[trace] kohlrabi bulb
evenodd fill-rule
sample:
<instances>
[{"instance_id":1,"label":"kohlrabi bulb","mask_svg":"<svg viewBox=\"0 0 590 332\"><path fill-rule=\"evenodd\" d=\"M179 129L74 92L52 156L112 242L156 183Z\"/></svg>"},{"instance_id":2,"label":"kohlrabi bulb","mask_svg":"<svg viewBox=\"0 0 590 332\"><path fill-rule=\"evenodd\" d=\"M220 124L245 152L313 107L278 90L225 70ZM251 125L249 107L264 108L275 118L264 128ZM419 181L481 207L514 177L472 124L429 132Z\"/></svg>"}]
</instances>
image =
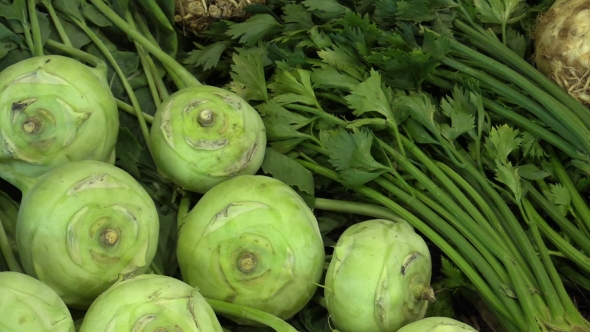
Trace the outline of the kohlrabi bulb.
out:
<instances>
[{"instance_id":1,"label":"kohlrabi bulb","mask_svg":"<svg viewBox=\"0 0 590 332\"><path fill-rule=\"evenodd\" d=\"M429 317L414 322L407 325L396 331L399 332L476 332L477 330L470 326L464 323L450 318L444 317Z\"/></svg>"},{"instance_id":2,"label":"kohlrabi bulb","mask_svg":"<svg viewBox=\"0 0 590 332\"><path fill-rule=\"evenodd\" d=\"M204 193L217 184L238 175L253 175L258 171L264 158L266 143L266 134L264 125L257 111L244 100L234 93L220 88L202 85L183 89L169 96L158 108L151 129L150 138L153 158L161 174L184 189L199 193Z\"/></svg>"},{"instance_id":3,"label":"kohlrabi bulb","mask_svg":"<svg viewBox=\"0 0 590 332\"><path fill-rule=\"evenodd\" d=\"M283 319L289 319L303 308L315 292L322 276L324 261L324 246L315 216L303 200L292 188L280 181L266 176L244 175L235 177L219 184L207 192L189 213L180 226L177 249L177 256L183 280L192 286L197 287L205 297L251 307L274 315ZM244 324L252 324L248 321L236 320Z\"/></svg>"},{"instance_id":4,"label":"kohlrabi bulb","mask_svg":"<svg viewBox=\"0 0 590 332\"><path fill-rule=\"evenodd\" d=\"M159 229L158 212L152 199L141 185L130 175L121 169L110 164L96 161L79 161L65 164L48 172L31 184L24 194L18 216L16 231L17 245L23 266L27 274L37 278L55 290L68 306L84 309L88 307L97 296L117 281L120 275L139 274L146 272L155 255L158 243Z\"/></svg>"},{"instance_id":5,"label":"kohlrabi bulb","mask_svg":"<svg viewBox=\"0 0 590 332\"><path fill-rule=\"evenodd\" d=\"M159 275L145 274L128 278L118 282L101 294L92 304L85 315L80 332L100 332L123 331L150 332L223 332L222 328L213 310L197 289L175 278Z\"/></svg>"},{"instance_id":6,"label":"kohlrabi bulb","mask_svg":"<svg viewBox=\"0 0 590 332\"><path fill-rule=\"evenodd\" d=\"M590 3L586 0L557 0L547 12L543 14L539 20L535 34L535 62L539 70L558 84L581 102L590 105Z\"/></svg>"},{"instance_id":7,"label":"kohlrabi bulb","mask_svg":"<svg viewBox=\"0 0 590 332\"><path fill-rule=\"evenodd\" d=\"M330 318L340 332L383 332L396 331L403 326L424 317L429 301L435 299L430 284L432 267L430 254L426 242L416 233L411 225L404 221L395 222L381 219L374 219L355 224L346 229L338 240L326 274L324 293Z\"/></svg>"},{"instance_id":8,"label":"kohlrabi bulb","mask_svg":"<svg viewBox=\"0 0 590 332\"><path fill-rule=\"evenodd\" d=\"M41 331L44 332L75 332L75 327L70 312L65 304L55 291L40 281L32 277L22 273L14 272L0 272L0 331L7 332Z\"/></svg>"},{"instance_id":9,"label":"kohlrabi bulb","mask_svg":"<svg viewBox=\"0 0 590 332\"><path fill-rule=\"evenodd\" d=\"M105 64L92 68L74 59L56 55L47 55L23 60L4 69L0 74L0 176L18 187L23 177L37 177L58 166L71 161L92 160L114 163L114 149L119 129L118 108L107 81Z\"/></svg>"}]
</instances>

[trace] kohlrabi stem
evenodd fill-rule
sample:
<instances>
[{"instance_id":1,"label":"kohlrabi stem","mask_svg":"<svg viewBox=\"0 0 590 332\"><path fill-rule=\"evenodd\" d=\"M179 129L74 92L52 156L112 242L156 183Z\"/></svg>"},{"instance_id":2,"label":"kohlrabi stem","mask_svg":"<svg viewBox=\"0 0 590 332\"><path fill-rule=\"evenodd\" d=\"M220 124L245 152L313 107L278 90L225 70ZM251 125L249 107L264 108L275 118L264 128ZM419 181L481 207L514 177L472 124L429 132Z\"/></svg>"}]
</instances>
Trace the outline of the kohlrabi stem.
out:
<instances>
[{"instance_id":1,"label":"kohlrabi stem","mask_svg":"<svg viewBox=\"0 0 590 332\"><path fill-rule=\"evenodd\" d=\"M185 193L182 197L179 206L177 213L177 229L181 229L180 228L184 223L185 219L188 214L190 206L190 200L189 196Z\"/></svg>"},{"instance_id":2,"label":"kohlrabi stem","mask_svg":"<svg viewBox=\"0 0 590 332\"><path fill-rule=\"evenodd\" d=\"M161 101L160 96L157 89L154 78L154 74L152 70L147 61L147 55L142 46L138 42L134 41L135 46L138 52L144 73L148 82L148 86L155 106L156 108L160 105ZM128 11L126 14L126 19L128 23L131 27L135 29L135 25L131 15Z\"/></svg>"},{"instance_id":3,"label":"kohlrabi stem","mask_svg":"<svg viewBox=\"0 0 590 332\"><path fill-rule=\"evenodd\" d=\"M149 129L144 119L140 104L136 96L125 75L111 53L106 46L94 32L83 22L75 18L71 18L88 36L102 53L118 75L128 95L135 110L145 142L147 149L151 152L149 133Z\"/></svg>"},{"instance_id":4,"label":"kohlrabi stem","mask_svg":"<svg viewBox=\"0 0 590 332\"><path fill-rule=\"evenodd\" d=\"M542 218L527 199L523 199L523 207L530 221L529 226L533 238L537 246L539 254L552 281L559 299L547 299L548 305L549 308L554 320L562 320L567 317L566 321L573 321L583 326L588 323L582 316L572 301L562 282L560 277L553 263L539 231L537 227L539 223L537 220Z\"/></svg>"},{"instance_id":5,"label":"kohlrabi stem","mask_svg":"<svg viewBox=\"0 0 590 332\"><path fill-rule=\"evenodd\" d=\"M443 227L445 231L440 231L445 236L454 240L455 246L452 246L436 231L423 222L422 219L417 217L407 210L390 199L376 191L366 186L359 186L352 189L389 209L407 221L420 232L433 242L437 247L441 249L472 282L475 287L482 296L482 298L494 312L498 313L498 317L509 332L525 331L525 323L522 319L522 312L517 308L514 312L509 312L506 305L482 278L480 274L469 264L467 260L456 251L455 247L465 250L475 263L484 264L484 260L474 248L455 230L451 227L443 220L436 226ZM337 173L319 165L298 159L295 160L314 173L318 174L338 182L342 181ZM462 247L462 243L466 243L466 247ZM456 234L456 236L450 236L450 234ZM501 293L500 289L496 290Z\"/></svg>"},{"instance_id":6,"label":"kohlrabi stem","mask_svg":"<svg viewBox=\"0 0 590 332\"><path fill-rule=\"evenodd\" d=\"M588 203L584 201L562 164L554 150L550 147L548 147L548 153L550 157L550 162L552 166L554 174L569 193L571 198L571 201L578 215L584 223L587 228L590 228L590 210L588 207Z\"/></svg>"},{"instance_id":7,"label":"kohlrabi stem","mask_svg":"<svg viewBox=\"0 0 590 332\"><path fill-rule=\"evenodd\" d=\"M321 210L345 213L349 213L376 218L389 220L397 222L404 221L401 217L394 213L390 210L377 205L347 201L321 198L315 198L314 208Z\"/></svg>"},{"instance_id":8,"label":"kohlrabi stem","mask_svg":"<svg viewBox=\"0 0 590 332\"><path fill-rule=\"evenodd\" d=\"M47 10L58 33L64 44L68 46L72 46L72 44L56 12L55 9L52 4L52 0L46 0L41 2Z\"/></svg>"},{"instance_id":9,"label":"kohlrabi stem","mask_svg":"<svg viewBox=\"0 0 590 332\"><path fill-rule=\"evenodd\" d=\"M105 4L104 0L90 0L100 12L129 36L140 44L166 66L175 72L186 85L187 86L198 86L202 84L187 70L173 58L160 49L157 45L151 42L138 31L132 28L115 12Z\"/></svg>"},{"instance_id":10,"label":"kohlrabi stem","mask_svg":"<svg viewBox=\"0 0 590 332\"><path fill-rule=\"evenodd\" d=\"M34 48L31 50L34 56L44 56L43 49L43 42L40 29L38 18L36 11L36 0L26 0L28 8L29 19L31 23L31 27L33 39L33 44Z\"/></svg>"},{"instance_id":11,"label":"kohlrabi stem","mask_svg":"<svg viewBox=\"0 0 590 332\"><path fill-rule=\"evenodd\" d=\"M75 57L100 70L106 72L107 68L106 63L99 58L93 55L83 51L77 49L71 46L66 45L50 39L48 39L45 46L67 54L72 55L70 56Z\"/></svg>"},{"instance_id":12,"label":"kohlrabi stem","mask_svg":"<svg viewBox=\"0 0 590 332\"><path fill-rule=\"evenodd\" d=\"M246 306L206 298L207 301L216 314L226 315L238 318L250 320L267 326L278 332L297 332L297 330L285 321L272 314Z\"/></svg>"},{"instance_id":13,"label":"kohlrabi stem","mask_svg":"<svg viewBox=\"0 0 590 332\"><path fill-rule=\"evenodd\" d=\"M3 225L2 220L0 220L0 250L8 266L11 271L16 272L22 273L22 270L15 256L14 255L4 228Z\"/></svg>"},{"instance_id":14,"label":"kohlrabi stem","mask_svg":"<svg viewBox=\"0 0 590 332\"><path fill-rule=\"evenodd\" d=\"M127 113L136 117L137 117L137 114L135 109L133 106L126 103L118 99L116 99L117 105L120 110L122 110ZM142 113L144 118L147 123L152 124L153 122L153 116L146 113Z\"/></svg>"}]
</instances>

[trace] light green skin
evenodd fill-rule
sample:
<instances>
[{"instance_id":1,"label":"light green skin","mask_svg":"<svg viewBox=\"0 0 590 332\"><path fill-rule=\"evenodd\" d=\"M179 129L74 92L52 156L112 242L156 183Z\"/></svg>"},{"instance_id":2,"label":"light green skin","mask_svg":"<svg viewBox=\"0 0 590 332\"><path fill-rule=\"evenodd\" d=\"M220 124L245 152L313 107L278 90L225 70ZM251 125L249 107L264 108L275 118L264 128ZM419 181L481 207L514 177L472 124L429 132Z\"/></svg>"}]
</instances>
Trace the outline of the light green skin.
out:
<instances>
[{"instance_id":1,"label":"light green skin","mask_svg":"<svg viewBox=\"0 0 590 332\"><path fill-rule=\"evenodd\" d=\"M396 332L476 332L477 330L470 326L464 323L450 318L444 317L428 317L415 322L409 324L401 328Z\"/></svg>"},{"instance_id":2,"label":"light green skin","mask_svg":"<svg viewBox=\"0 0 590 332\"><path fill-rule=\"evenodd\" d=\"M119 274L141 274L147 270L155 255L158 243L159 223L158 214L153 200L136 180L123 170L110 164L94 161L79 161L65 164L52 170L41 177L29 191L25 192L18 217L16 232L18 249L26 273L37 278L55 290L69 307L86 309L98 295L118 280ZM120 235L115 246L102 245L101 235L105 229L117 230Z\"/></svg>"},{"instance_id":3,"label":"light green skin","mask_svg":"<svg viewBox=\"0 0 590 332\"><path fill-rule=\"evenodd\" d=\"M0 72L0 176L20 188L20 177L37 177L58 166L67 162L82 160L95 160L114 163L114 150L119 129L118 107L106 79L106 65L91 68L71 58L54 55L48 55L24 60L12 65ZM25 123L35 120L39 124L37 132L31 133L24 130ZM29 105L20 107L14 106L24 102Z\"/></svg>"},{"instance_id":4,"label":"light green skin","mask_svg":"<svg viewBox=\"0 0 590 332\"><path fill-rule=\"evenodd\" d=\"M430 253L425 242L407 222L393 222L388 220L374 219L355 224L344 231L337 243L326 275L324 292L330 317L335 327L342 332L383 332L396 331L404 325L424 317L429 302L421 299L421 294L429 289L432 267ZM405 275L401 272L405 265Z\"/></svg>"},{"instance_id":5,"label":"light green skin","mask_svg":"<svg viewBox=\"0 0 590 332\"><path fill-rule=\"evenodd\" d=\"M14 272L0 272L0 331L7 332L39 331L46 332L74 332L75 328L72 318L68 309L64 303L56 293L49 287L40 281L25 274Z\"/></svg>"},{"instance_id":6,"label":"light green skin","mask_svg":"<svg viewBox=\"0 0 590 332\"><path fill-rule=\"evenodd\" d=\"M160 173L165 177L184 189L199 193L204 193L216 185L237 175L253 175L258 171L264 158L266 142L266 134L264 125L257 111L237 94L220 88L202 85L183 89L171 95L158 107L151 129L150 135L152 154ZM215 115L211 126L202 126L197 120L202 110L211 110Z\"/></svg>"},{"instance_id":7,"label":"light green skin","mask_svg":"<svg viewBox=\"0 0 590 332\"><path fill-rule=\"evenodd\" d=\"M303 308L313 295L321 278L324 260L324 249L316 218L310 209L295 191L281 181L265 176L244 175L225 181L208 191L186 217L179 231L177 251L177 256L184 281L200 290L205 297L248 306L270 313L283 319L288 319ZM250 272L240 270L238 264L243 253L252 253L258 262ZM234 319L241 324L257 325L253 322Z\"/></svg>"},{"instance_id":8,"label":"light green skin","mask_svg":"<svg viewBox=\"0 0 590 332\"><path fill-rule=\"evenodd\" d=\"M12 249L13 254L18 261L19 257L18 250L16 244L16 225L18 216L19 204L14 201L9 195L1 191L0 192L0 222L2 225L6 234L9 244Z\"/></svg>"},{"instance_id":9,"label":"light green skin","mask_svg":"<svg viewBox=\"0 0 590 332\"><path fill-rule=\"evenodd\" d=\"M222 328L213 310L198 290L179 280L171 277L158 275L145 274L128 278L117 283L99 296L86 313L79 332L117 332L121 331L154 332L223 332Z\"/></svg>"}]
</instances>

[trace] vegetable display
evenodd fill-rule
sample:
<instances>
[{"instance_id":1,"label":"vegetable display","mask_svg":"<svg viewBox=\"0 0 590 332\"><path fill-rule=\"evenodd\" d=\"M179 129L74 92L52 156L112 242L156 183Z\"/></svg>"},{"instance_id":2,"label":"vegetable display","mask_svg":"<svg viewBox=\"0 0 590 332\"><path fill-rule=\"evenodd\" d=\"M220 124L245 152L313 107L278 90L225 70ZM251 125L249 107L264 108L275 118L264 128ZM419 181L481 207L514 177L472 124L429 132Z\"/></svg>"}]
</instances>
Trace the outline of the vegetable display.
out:
<instances>
[{"instance_id":1,"label":"vegetable display","mask_svg":"<svg viewBox=\"0 0 590 332\"><path fill-rule=\"evenodd\" d=\"M287 185L273 178L261 176L242 175L223 182L207 192L181 222L178 233L177 256L183 280L189 284L198 288L205 297L249 306L272 314L283 319L288 319L301 310L314 294L322 275L324 260L324 249L316 218L304 201Z\"/></svg>"},{"instance_id":2,"label":"vegetable display","mask_svg":"<svg viewBox=\"0 0 590 332\"><path fill-rule=\"evenodd\" d=\"M80 332L125 331L141 331L145 332L154 331L211 332L219 332L223 331L219 322L210 306L196 288L190 286L177 279L165 276L143 274L145 275L134 276L119 281L99 296L86 313Z\"/></svg>"},{"instance_id":3,"label":"vegetable display","mask_svg":"<svg viewBox=\"0 0 590 332\"><path fill-rule=\"evenodd\" d=\"M7 332L28 331L61 332L75 332L74 323L67 307L57 293L45 284L36 279L25 274L14 272L0 272L0 312L2 312L2 318L0 321L0 329Z\"/></svg>"},{"instance_id":4,"label":"vegetable display","mask_svg":"<svg viewBox=\"0 0 590 332\"><path fill-rule=\"evenodd\" d=\"M0 74L0 177L17 186L25 178L38 177L55 167L71 161L92 160L114 163L115 159L114 149L119 129L119 122L117 106L108 84L105 64L90 67L74 59L56 55L46 55L23 60L4 69Z\"/></svg>"},{"instance_id":5,"label":"vegetable display","mask_svg":"<svg viewBox=\"0 0 590 332\"><path fill-rule=\"evenodd\" d=\"M588 40L590 6L581 0L230 0L85 0L0 0L0 305L14 320L20 314L40 332L61 321L67 330L96 331L371 332L421 331L590 332L586 300L590 295L590 136ZM26 277L35 293L2 284L3 273Z\"/></svg>"},{"instance_id":6,"label":"vegetable display","mask_svg":"<svg viewBox=\"0 0 590 332\"><path fill-rule=\"evenodd\" d=\"M264 157L266 140L264 124L255 109L233 92L210 86L198 86L183 89L173 94L158 107L151 129L150 139L154 160L161 174L184 189L200 193L204 193L219 183L238 175L253 175L258 171Z\"/></svg>"},{"instance_id":7,"label":"vegetable display","mask_svg":"<svg viewBox=\"0 0 590 332\"><path fill-rule=\"evenodd\" d=\"M325 284L326 290L325 295L327 307L331 320L339 331L346 332L360 331L373 332L396 331L404 325L423 318L430 300L434 301L434 295L430 285L432 269L430 253L426 243L407 222L396 222L380 219L360 222L348 228L338 239L326 276Z\"/></svg>"},{"instance_id":8,"label":"vegetable display","mask_svg":"<svg viewBox=\"0 0 590 332\"><path fill-rule=\"evenodd\" d=\"M155 255L158 242L159 221L157 211L152 199L138 182L123 170L110 164L96 161L80 161L67 163L46 173L24 190L24 197L20 206L16 230L17 244L22 264L26 272L54 289L69 307L86 309L97 297L117 280L119 275L141 274L147 271Z\"/></svg>"}]
</instances>

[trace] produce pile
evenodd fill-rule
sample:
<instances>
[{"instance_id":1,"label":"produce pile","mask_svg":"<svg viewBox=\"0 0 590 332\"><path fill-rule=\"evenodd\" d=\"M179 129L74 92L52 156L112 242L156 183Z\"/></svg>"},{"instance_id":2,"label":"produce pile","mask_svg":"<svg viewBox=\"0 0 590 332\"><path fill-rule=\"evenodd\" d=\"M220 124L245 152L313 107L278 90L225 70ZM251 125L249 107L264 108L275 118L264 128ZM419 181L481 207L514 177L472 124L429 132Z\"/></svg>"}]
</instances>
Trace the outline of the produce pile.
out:
<instances>
[{"instance_id":1,"label":"produce pile","mask_svg":"<svg viewBox=\"0 0 590 332\"><path fill-rule=\"evenodd\" d=\"M586 0L226 0L0 0L0 331L291 331L330 332L590 331L590 209L587 202L590 185L590 3Z\"/></svg>"}]
</instances>

